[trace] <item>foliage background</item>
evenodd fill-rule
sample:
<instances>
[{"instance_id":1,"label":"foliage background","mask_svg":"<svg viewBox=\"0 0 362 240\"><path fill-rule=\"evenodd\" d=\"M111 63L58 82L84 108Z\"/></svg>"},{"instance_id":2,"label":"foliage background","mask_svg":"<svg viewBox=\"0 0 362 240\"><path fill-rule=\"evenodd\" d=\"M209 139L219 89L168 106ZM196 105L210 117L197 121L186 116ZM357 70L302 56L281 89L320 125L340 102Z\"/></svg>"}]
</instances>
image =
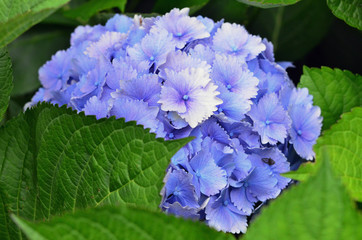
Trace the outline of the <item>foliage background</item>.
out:
<instances>
[{"instance_id":1,"label":"foliage background","mask_svg":"<svg viewBox=\"0 0 362 240\"><path fill-rule=\"evenodd\" d=\"M245 25L249 32L267 38L273 42L277 61L293 61L295 67L287 69L291 79L301 87L307 87L314 98L315 103L321 107L324 120L323 133L315 148L317 163L302 165L298 172L289 172L286 176L302 181L301 185L290 188L253 220L244 239L361 239L362 163L362 97L361 93L362 75L362 2L358 0L195 0L114 0L103 1L93 0L30 0L25 3L20 0L0 0L0 202L0 239L49 239L69 237L69 239L86 238L107 239L111 237L122 239L232 239L240 236L218 233L201 224L174 218L157 212L158 192L162 185L163 173L170 157L190 139L166 142L159 140L133 123L112 119L97 121L92 117L77 114L69 109L42 104L23 114L23 107L30 99L39 86L37 71L57 50L69 48L70 34L77 25L103 23L115 13L124 13L132 16L136 13L151 16L164 13L175 7L190 7L192 14L206 16L215 20L223 19ZM113 159L111 155L119 150L107 147L105 143L131 146L120 154L131 158ZM118 168L104 172L98 168L99 163ZM109 176L113 179L107 186L97 187ZM114 206L114 202L126 203L127 207ZM138 162L145 158L146 167ZM67 145L60 140L70 139ZM50 218L50 222L38 222ZM79 178L79 171L85 174ZM127 174L135 178L128 179Z\"/></svg>"}]
</instances>

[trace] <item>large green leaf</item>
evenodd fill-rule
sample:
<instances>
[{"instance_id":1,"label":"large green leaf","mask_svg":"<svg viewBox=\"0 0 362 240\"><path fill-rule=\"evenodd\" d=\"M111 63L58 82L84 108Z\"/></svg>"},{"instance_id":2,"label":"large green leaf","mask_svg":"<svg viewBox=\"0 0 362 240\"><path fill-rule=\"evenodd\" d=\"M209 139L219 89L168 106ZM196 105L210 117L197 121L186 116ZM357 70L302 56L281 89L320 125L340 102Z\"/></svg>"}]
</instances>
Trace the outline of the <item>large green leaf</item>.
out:
<instances>
[{"instance_id":1,"label":"large green leaf","mask_svg":"<svg viewBox=\"0 0 362 240\"><path fill-rule=\"evenodd\" d=\"M343 113L350 111L353 107L362 105L362 76L357 74L355 75L346 70L334 69L334 70L327 67L317 68L312 68L304 67L299 87L307 87L314 100L314 104L321 107L323 119L323 130L327 129L337 121Z\"/></svg>"},{"instance_id":2,"label":"large green leaf","mask_svg":"<svg viewBox=\"0 0 362 240\"><path fill-rule=\"evenodd\" d=\"M159 13L165 13L176 7L179 8L189 7L190 9L190 14L193 14L204 6L210 1L208 0L157 0L154 6L153 11Z\"/></svg>"},{"instance_id":3,"label":"large green leaf","mask_svg":"<svg viewBox=\"0 0 362 240\"><path fill-rule=\"evenodd\" d=\"M115 204L122 203L141 206L156 210L161 200L160 191L162 187L166 168L173 154L191 139L184 139L169 141L156 138L141 126L137 126L135 122L126 122L122 119L115 120L114 118L97 120L92 116L84 116L64 107L58 108L48 104L41 104L7 123L0 131L0 184L8 195L8 207L11 212L29 219L39 219L46 218L64 211L73 211L77 208L82 208L107 204Z\"/></svg>"},{"instance_id":4,"label":"large green leaf","mask_svg":"<svg viewBox=\"0 0 362 240\"><path fill-rule=\"evenodd\" d=\"M239 1L249 5L263 8L267 8L284 6L294 4L300 1L301 0L237 0Z\"/></svg>"},{"instance_id":5,"label":"large green leaf","mask_svg":"<svg viewBox=\"0 0 362 240\"><path fill-rule=\"evenodd\" d=\"M9 54L13 62L14 86L12 93L13 96L18 96L35 91L40 85L38 78L38 70L46 61L50 60L52 55L58 50L69 47L69 43L70 31L66 29L50 30L45 27L43 28L39 28L33 31L31 30L20 37L8 46Z\"/></svg>"},{"instance_id":6,"label":"large green leaf","mask_svg":"<svg viewBox=\"0 0 362 240\"><path fill-rule=\"evenodd\" d=\"M10 218L7 206L7 201L6 196L2 190L2 188L0 185L0 239L5 240L11 239L11 236L15 236L19 233L17 228Z\"/></svg>"},{"instance_id":7,"label":"large green leaf","mask_svg":"<svg viewBox=\"0 0 362 240\"><path fill-rule=\"evenodd\" d=\"M154 212L134 208L120 207L102 207L104 208L91 209L84 211L78 211L74 214L68 214L64 216L53 218L50 222L34 223L24 220L14 215L13 218L18 225L30 239L70 239L125 239L129 240L172 239L198 240L199 239L235 239L232 235L218 232L209 228L203 223L186 220L172 216L168 216L164 213Z\"/></svg>"},{"instance_id":8,"label":"large green leaf","mask_svg":"<svg viewBox=\"0 0 362 240\"><path fill-rule=\"evenodd\" d=\"M6 49L7 48L0 48L0 122L1 122L6 111L9 103L10 98L10 94L12 90L13 86L13 82L12 67L11 60Z\"/></svg>"},{"instance_id":9,"label":"large green leaf","mask_svg":"<svg viewBox=\"0 0 362 240\"><path fill-rule=\"evenodd\" d=\"M25 31L45 18L55 11L55 10L69 1L70 0L30 0L26 1L18 0L0 0L0 48L6 45L12 41Z\"/></svg>"},{"instance_id":10,"label":"large green leaf","mask_svg":"<svg viewBox=\"0 0 362 240\"><path fill-rule=\"evenodd\" d=\"M68 10L64 12L65 16L73 19L77 19L81 21L82 22L86 22L95 14L101 11L117 7L118 8L123 12L124 12L127 1L128 0L112 0L102 1L96 0L92 0L90 1L85 3L73 9Z\"/></svg>"},{"instance_id":11,"label":"large green leaf","mask_svg":"<svg viewBox=\"0 0 362 240\"><path fill-rule=\"evenodd\" d=\"M328 31L334 17L327 6L325 1L321 0L304 0L290 6L268 9L261 9L255 20L251 21L248 29L254 34L260 35L267 38L273 42L277 61L283 60L292 61L300 59L319 43Z\"/></svg>"},{"instance_id":12,"label":"large green leaf","mask_svg":"<svg viewBox=\"0 0 362 240\"><path fill-rule=\"evenodd\" d=\"M327 0L327 3L329 7L332 11L334 15L343 20L348 24L353 27L357 28L362 31L362 4L360 0Z\"/></svg>"},{"instance_id":13,"label":"large green leaf","mask_svg":"<svg viewBox=\"0 0 362 240\"><path fill-rule=\"evenodd\" d=\"M339 240L341 239L358 240L362 238L362 230L361 226L362 222L361 216L357 211L353 203L346 192L340 180L334 176L328 157L327 152L323 149L323 154L318 157L316 161L323 161L316 175L310 178L305 182L297 186L293 186L290 190L286 190L281 196L264 209L251 225L245 237L246 240L262 239L267 240L271 239L286 240L292 239L299 240Z\"/></svg>"},{"instance_id":14,"label":"large green leaf","mask_svg":"<svg viewBox=\"0 0 362 240\"><path fill-rule=\"evenodd\" d=\"M322 156L322 149L326 148L330 157L330 160L336 172L342 179L353 198L362 202L362 107L356 107L350 112L342 115L342 119L336 124L332 126L330 130L326 131L323 136L317 142L315 148L317 160Z\"/></svg>"}]
</instances>

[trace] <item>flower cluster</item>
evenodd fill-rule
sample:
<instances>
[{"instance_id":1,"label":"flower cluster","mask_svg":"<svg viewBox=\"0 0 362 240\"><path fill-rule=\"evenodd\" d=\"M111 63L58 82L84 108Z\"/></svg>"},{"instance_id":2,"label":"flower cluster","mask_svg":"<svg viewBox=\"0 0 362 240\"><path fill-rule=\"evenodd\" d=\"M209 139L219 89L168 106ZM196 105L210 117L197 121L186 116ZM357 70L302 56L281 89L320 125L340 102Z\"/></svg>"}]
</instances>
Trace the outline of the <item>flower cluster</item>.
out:
<instances>
[{"instance_id":1,"label":"flower cluster","mask_svg":"<svg viewBox=\"0 0 362 240\"><path fill-rule=\"evenodd\" d=\"M203 220L216 229L234 233L245 232L247 227L247 217L253 213L255 208L267 200L277 197L291 180L280 175L295 165L297 157L311 160L315 156L312 148L321 130L320 108L313 106L313 100L307 89L296 89L285 70L291 63L275 63L272 44L265 39L249 34L243 26L222 22L215 22L205 16L190 17L186 8L173 10L163 16L153 18L129 17L116 15L103 26L78 26L71 36L71 45L69 49L57 52L38 72L42 86L27 106L31 106L42 100L61 105L67 105L75 109L100 118L114 116L136 121L158 136L168 140L192 136L196 138L177 153L172 159L165 178L165 184L161 193L163 198L160 206L165 212L189 218Z\"/></svg>"}]
</instances>

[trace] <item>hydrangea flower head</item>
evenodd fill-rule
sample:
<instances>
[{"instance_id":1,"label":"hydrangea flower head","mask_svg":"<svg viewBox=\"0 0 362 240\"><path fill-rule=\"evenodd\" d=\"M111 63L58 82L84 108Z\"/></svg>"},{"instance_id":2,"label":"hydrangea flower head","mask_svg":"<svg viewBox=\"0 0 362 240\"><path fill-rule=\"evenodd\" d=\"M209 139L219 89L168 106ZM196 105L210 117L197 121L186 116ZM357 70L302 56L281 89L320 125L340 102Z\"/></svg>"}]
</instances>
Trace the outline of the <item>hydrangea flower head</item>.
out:
<instances>
[{"instance_id":1,"label":"hydrangea flower head","mask_svg":"<svg viewBox=\"0 0 362 240\"><path fill-rule=\"evenodd\" d=\"M217 87L216 85L212 83L208 73L203 68L188 68L178 73L172 70L166 72L165 82L162 88L159 102L163 111L174 111L178 113L180 117L184 119L193 128L195 127L200 123L205 120L213 114L213 112L217 110L216 106L222 103L220 99L216 97L220 93L216 91Z\"/></svg>"},{"instance_id":2,"label":"hydrangea flower head","mask_svg":"<svg viewBox=\"0 0 362 240\"><path fill-rule=\"evenodd\" d=\"M144 37L141 41L141 43L137 44L133 47L127 48L127 53L132 60L139 62L143 61L148 62L150 66L154 63L156 68L166 62L166 58L168 53L173 50L175 46L171 40L172 36L165 30L162 29L157 31L152 31Z\"/></svg>"},{"instance_id":3,"label":"hydrangea flower head","mask_svg":"<svg viewBox=\"0 0 362 240\"><path fill-rule=\"evenodd\" d=\"M240 210L235 207L232 203L230 199L229 193L226 188L220 195L216 195L211 197L205 211L206 215L206 219L209 225L214 227L216 230L220 230L229 232L234 233L246 232L247 226L246 214Z\"/></svg>"},{"instance_id":4,"label":"hydrangea flower head","mask_svg":"<svg viewBox=\"0 0 362 240\"><path fill-rule=\"evenodd\" d=\"M315 154L313 150L313 146L316 142L317 139L320 134L322 125L322 118L320 117L321 111L319 107L311 106L307 107L302 105L299 105L292 107L289 113L293 121L291 129L290 128L291 143L293 143L294 148L299 155L304 158L308 160L312 160L314 158Z\"/></svg>"},{"instance_id":5,"label":"hydrangea flower head","mask_svg":"<svg viewBox=\"0 0 362 240\"><path fill-rule=\"evenodd\" d=\"M224 23L217 31L213 39L213 46L214 50L218 52L235 56L239 57L242 60L247 61L252 59L256 57L260 53L266 49L265 45L262 43L262 39L256 36L250 35L243 26L236 24Z\"/></svg>"},{"instance_id":6,"label":"hydrangea flower head","mask_svg":"<svg viewBox=\"0 0 362 240\"><path fill-rule=\"evenodd\" d=\"M158 28L167 30L172 36L177 48L181 49L185 46L187 42L194 40L206 38L210 36L209 32L207 30L205 25L195 17L189 17L188 14L189 8L185 8L180 10L178 9L174 9L167 13L162 17L155 22L154 28Z\"/></svg>"},{"instance_id":7,"label":"hydrangea flower head","mask_svg":"<svg viewBox=\"0 0 362 240\"><path fill-rule=\"evenodd\" d=\"M292 64L287 62L277 63L273 53L273 45L265 39L249 34L243 26L210 19L202 16L192 17L188 16L189 9L174 9L162 16L147 19L137 15L133 19L119 14L108 20L105 26L78 26L71 36L71 45L69 49L57 52L39 71L39 78L42 86L26 106L30 107L41 101L68 106L87 115L93 115L98 119L112 116L141 124L159 137L169 140L193 136L193 140L177 152L171 159L164 178L165 185L161 191L162 199L160 207L165 213L201 221L218 230L234 233L247 232L248 217L255 212L255 207L278 196L291 180L280 175L300 163L301 157L311 161L314 156L313 147L320 133L322 120L319 107L313 106L313 99L306 89L296 89L284 68ZM294 159L294 152L299 156Z\"/></svg>"},{"instance_id":8,"label":"hydrangea flower head","mask_svg":"<svg viewBox=\"0 0 362 240\"><path fill-rule=\"evenodd\" d=\"M290 128L291 122L290 118L280 103L276 94L272 93L273 94L268 94L259 100L258 104L254 104L248 114L253 121L254 128L260 135L262 144L268 144L266 143L275 144L278 142L283 142L287 135L287 130Z\"/></svg>"}]
</instances>

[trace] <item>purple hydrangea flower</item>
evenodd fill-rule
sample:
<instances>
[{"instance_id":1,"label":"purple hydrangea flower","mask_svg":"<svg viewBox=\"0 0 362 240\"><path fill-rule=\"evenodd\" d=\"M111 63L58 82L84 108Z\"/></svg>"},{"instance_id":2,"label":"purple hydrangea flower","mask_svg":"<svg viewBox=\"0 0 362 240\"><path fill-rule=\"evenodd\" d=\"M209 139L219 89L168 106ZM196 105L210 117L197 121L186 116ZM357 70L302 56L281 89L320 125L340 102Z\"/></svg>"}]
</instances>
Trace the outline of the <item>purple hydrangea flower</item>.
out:
<instances>
[{"instance_id":1,"label":"purple hydrangea flower","mask_svg":"<svg viewBox=\"0 0 362 240\"><path fill-rule=\"evenodd\" d=\"M87 115L94 115L97 119L114 116L129 121L135 121L147 128L158 137L170 140L193 136L194 140L187 144L172 157L165 177L160 208L166 213L202 221L218 230L235 233L246 232L248 217L255 212L254 207L269 199L276 198L291 181L282 174L299 165L301 157L310 160L314 157L313 147L320 133L322 120L319 107L313 106L313 99L308 90L295 88L285 69L291 66L290 62L275 63L272 43L257 36L250 35L243 26L213 20L202 16L194 17L188 16L189 9L174 9L163 16L147 18L137 15L133 18L116 14L104 25L77 27L71 37L71 45L69 49L57 52L39 71L39 78L42 86L25 107L29 108L41 101L68 106Z\"/></svg>"},{"instance_id":2,"label":"purple hydrangea flower","mask_svg":"<svg viewBox=\"0 0 362 240\"><path fill-rule=\"evenodd\" d=\"M188 68L178 73L171 71L167 71L165 82L161 90L161 94L159 102L163 111L175 111L193 128L213 114L213 112L217 110L216 106L223 102L216 96L220 93L216 91L217 86L212 83L207 72L201 68Z\"/></svg>"},{"instance_id":3,"label":"purple hydrangea flower","mask_svg":"<svg viewBox=\"0 0 362 240\"><path fill-rule=\"evenodd\" d=\"M322 125L321 111L319 107L314 106L310 106L296 105L298 106L293 106L289 112L292 120L292 126L290 130L289 129L291 138L290 142L292 143L294 148L299 155L303 158L309 160L313 160L315 154L313 150L313 146L316 142L317 139L320 134Z\"/></svg>"},{"instance_id":4,"label":"purple hydrangea flower","mask_svg":"<svg viewBox=\"0 0 362 240\"><path fill-rule=\"evenodd\" d=\"M162 29L158 31L152 31L143 38L140 44L137 44L133 47L127 49L127 52L131 59L140 62L144 61L149 63L149 67L154 63L156 68L166 62L167 55L175 46L171 40L172 36L165 30Z\"/></svg>"},{"instance_id":5,"label":"purple hydrangea flower","mask_svg":"<svg viewBox=\"0 0 362 240\"><path fill-rule=\"evenodd\" d=\"M94 96L90 98L85 105L83 111L84 111L86 115L95 115L97 119L103 118L107 117L110 109L110 105L103 101L101 101L95 96Z\"/></svg>"},{"instance_id":6,"label":"purple hydrangea flower","mask_svg":"<svg viewBox=\"0 0 362 240\"><path fill-rule=\"evenodd\" d=\"M127 39L127 35L122 33L116 32L106 32L106 33L102 35L99 41L93 43L86 49L85 54L92 58L103 58L111 61L112 60L119 57L120 56L125 56L125 50L123 49L124 45L125 44Z\"/></svg>"},{"instance_id":7,"label":"purple hydrangea flower","mask_svg":"<svg viewBox=\"0 0 362 240\"><path fill-rule=\"evenodd\" d=\"M248 103L251 104L251 101L249 100L257 95L258 88L257 87L259 80L255 77L253 75L240 60L232 56L228 56L216 55L215 58L211 75L211 77L218 85L222 85L230 91L236 93Z\"/></svg>"},{"instance_id":8,"label":"purple hydrangea flower","mask_svg":"<svg viewBox=\"0 0 362 240\"><path fill-rule=\"evenodd\" d=\"M222 119L226 122L236 122L240 121L245 118L245 114L250 110L251 106L251 101L248 101L237 93L231 92L225 87L223 85L219 85L217 90L220 92L219 98L223 101L223 103L219 105L217 111L216 115L217 117Z\"/></svg>"},{"instance_id":9,"label":"purple hydrangea flower","mask_svg":"<svg viewBox=\"0 0 362 240\"><path fill-rule=\"evenodd\" d=\"M107 86L114 90L115 91L120 88L120 83L123 82L129 82L132 80L137 78L137 71L130 64L130 63L123 59L121 60L114 59L112 62L112 67L108 74L107 73L106 80Z\"/></svg>"},{"instance_id":10,"label":"purple hydrangea flower","mask_svg":"<svg viewBox=\"0 0 362 240\"><path fill-rule=\"evenodd\" d=\"M92 27L87 25L88 26L78 26L71 35L71 39L70 41L72 46L82 45L85 41L86 43L98 41L101 36L107 31L105 27L100 25L97 25Z\"/></svg>"},{"instance_id":11,"label":"purple hydrangea flower","mask_svg":"<svg viewBox=\"0 0 362 240\"><path fill-rule=\"evenodd\" d=\"M180 216L187 219L198 220L199 218L198 209L189 207L190 206L182 206L179 202L175 202L171 204L170 204L166 202L162 207L167 214L171 214L173 215Z\"/></svg>"},{"instance_id":12,"label":"purple hydrangea flower","mask_svg":"<svg viewBox=\"0 0 362 240\"><path fill-rule=\"evenodd\" d=\"M159 126L159 122L156 118L159 110L159 108L155 106L151 107L146 103L141 100L137 100L123 99L122 98L114 101L112 109L110 111L110 115L115 116L118 118L125 118L126 121L136 121L140 124L147 128L150 128L152 132L156 132Z\"/></svg>"},{"instance_id":13,"label":"purple hydrangea flower","mask_svg":"<svg viewBox=\"0 0 362 240\"><path fill-rule=\"evenodd\" d=\"M278 141L281 142L287 137L287 132L291 125L291 121L288 115L287 111L285 111L280 103L276 94L272 93L273 94L268 94L259 100L258 104L252 106L251 110L248 114L253 121L253 126L255 131L259 133L261 137L261 142L264 144L270 143L271 144L276 144Z\"/></svg>"},{"instance_id":14,"label":"purple hydrangea flower","mask_svg":"<svg viewBox=\"0 0 362 240\"><path fill-rule=\"evenodd\" d=\"M167 77L166 74L165 70L172 70L176 72L179 72L188 68L203 68L208 74L210 71L211 66L206 63L206 62L201 60L197 58L195 58L181 51L176 51L169 54L168 54L166 63L162 65L159 67L160 73L159 72L160 77L165 78Z\"/></svg>"},{"instance_id":15,"label":"purple hydrangea flower","mask_svg":"<svg viewBox=\"0 0 362 240\"><path fill-rule=\"evenodd\" d=\"M270 62L270 61L264 59L260 59L259 62L261 72L259 72L261 81L260 80L259 87L263 93L277 93L283 86L292 84L291 83L289 79L288 79L286 71L284 69L274 62Z\"/></svg>"},{"instance_id":16,"label":"purple hydrangea flower","mask_svg":"<svg viewBox=\"0 0 362 240\"><path fill-rule=\"evenodd\" d=\"M133 25L133 21L132 19L128 17L123 15L115 14L112 18L108 20L105 26L106 30L109 31L115 32L126 33L130 30Z\"/></svg>"},{"instance_id":17,"label":"purple hydrangea flower","mask_svg":"<svg viewBox=\"0 0 362 240\"><path fill-rule=\"evenodd\" d=\"M188 173L183 170L173 170L167 177L167 181L164 187L165 197L166 197L165 202L172 204L172 203L177 202L183 207L198 208L199 206L195 192L195 188L192 184L192 174Z\"/></svg>"},{"instance_id":18,"label":"purple hydrangea flower","mask_svg":"<svg viewBox=\"0 0 362 240\"><path fill-rule=\"evenodd\" d=\"M216 195L211 197L205 211L206 215L206 219L209 225L214 227L216 230L220 230L229 232L234 233L246 232L247 226L246 214L233 205L230 199L229 192L226 188L220 195L221 196Z\"/></svg>"},{"instance_id":19,"label":"purple hydrangea flower","mask_svg":"<svg viewBox=\"0 0 362 240\"><path fill-rule=\"evenodd\" d=\"M228 54L239 57L242 61L248 61L256 57L260 53L266 49L265 45L262 43L262 39L259 37L251 35L247 32L243 26L236 24L224 23L217 31L213 39L213 49L217 52Z\"/></svg>"},{"instance_id":20,"label":"purple hydrangea flower","mask_svg":"<svg viewBox=\"0 0 362 240\"><path fill-rule=\"evenodd\" d=\"M212 65L215 57L215 54L213 50L208 46L203 45L201 44L197 44L194 48L190 49L189 52L192 57L200 59L205 61L210 65Z\"/></svg>"},{"instance_id":21,"label":"purple hydrangea flower","mask_svg":"<svg viewBox=\"0 0 362 240\"><path fill-rule=\"evenodd\" d=\"M288 172L290 169L290 165L285 156L279 149L275 148L264 148L260 149L253 149L252 152L249 157L250 161L252 161L255 166L265 167L269 168L273 175L271 175L277 179L277 188L281 190L285 188L290 181L290 179L282 176L279 174ZM279 194L279 191L276 193Z\"/></svg>"},{"instance_id":22,"label":"purple hydrangea flower","mask_svg":"<svg viewBox=\"0 0 362 240\"><path fill-rule=\"evenodd\" d=\"M170 12L166 14L155 22L154 28L159 28L167 30L172 36L177 48L181 49L189 42L193 40L206 38L210 36L209 32L207 30L205 25L200 21L196 19L198 18L188 16L188 8L180 9L174 9Z\"/></svg>"},{"instance_id":23,"label":"purple hydrangea flower","mask_svg":"<svg viewBox=\"0 0 362 240\"><path fill-rule=\"evenodd\" d=\"M273 198L278 190L276 186L277 184L277 179L273 177L270 170L266 167L253 167L245 178L243 174L240 176L234 172L234 177L230 178L229 184L232 188L230 194L231 200L238 209L249 215L253 211L253 206L258 200L263 201ZM242 170L245 171L245 164L242 165ZM235 169L239 170L240 166Z\"/></svg>"},{"instance_id":24,"label":"purple hydrangea flower","mask_svg":"<svg viewBox=\"0 0 362 240\"><path fill-rule=\"evenodd\" d=\"M52 59L39 69L39 79L42 85L45 89L49 89L52 91L58 91L66 84L70 77L71 62L67 59L71 58L70 51L58 51L52 58Z\"/></svg>"},{"instance_id":25,"label":"purple hydrangea flower","mask_svg":"<svg viewBox=\"0 0 362 240\"><path fill-rule=\"evenodd\" d=\"M151 106L156 106L159 99L161 89L161 85L156 74L146 74L132 80L134 81L120 81L120 87L119 96L123 97L128 97L132 99L142 100L147 103Z\"/></svg>"},{"instance_id":26,"label":"purple hydrangea flower","mask_svg":"<svg viewBox=\"0 0 362 240\"><path fill-rule=\"evenodd\" d=\"M197 155L190 160L190 166L189 171L193 176L193 184L195 188L197 194L200 195L200 192L208 196L217 194L222 189L226 186L227 182L226 176L226 172L224 170L217 166L213 158L212 157L211 153L206 150L201 150Z\"/></svg>"},{"instance_id":27,"label":"purple hydrangea flower","mask_svg":"<svg viewBox=\"0 0 362 240\"><path fill-rule=\"evenodd\" d=\"M208 137L212 140L218 143L227 145L228 144L229 144L230 139L226 131L219 125L215 119L210 119L206 121L200 126L200 129L203 137Z\"/></svg>"}]
</instances>

